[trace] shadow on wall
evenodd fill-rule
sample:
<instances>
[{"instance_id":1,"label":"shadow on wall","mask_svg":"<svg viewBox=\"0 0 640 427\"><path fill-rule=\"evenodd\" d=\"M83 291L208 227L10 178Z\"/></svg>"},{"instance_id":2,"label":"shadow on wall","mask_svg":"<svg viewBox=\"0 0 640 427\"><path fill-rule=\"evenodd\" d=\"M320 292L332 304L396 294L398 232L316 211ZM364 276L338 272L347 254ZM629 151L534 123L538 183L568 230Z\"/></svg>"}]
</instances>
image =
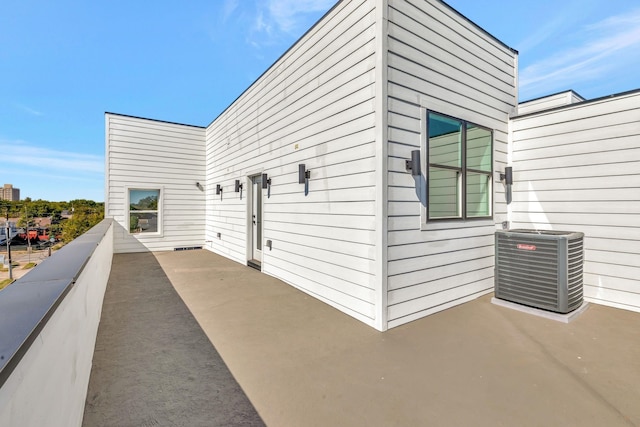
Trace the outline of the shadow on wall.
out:
<instances>
[{"instance_id":1,"label":"shadow on wall","mask_svg":"<svg viewBox=\"0 0 640 427\"><path fill-rule=\"evenodd\" d=\"M127 253L152 252L149 248L136 237L144 233L135 234L131 234L120 222L114 221L114 253L121 253L125 252Z\"/></svg>"},{"instance_id":2,"label":"shadow on wall","mask_svg":"<svg viewBox=\"0 0 640 427\"><path fill-rule=\"evenodd\" d=\"M415 184L415 189L416 195L421 204L425 207L427 207L427 193L426 180L422 174L418 176L413 176Z\"/></svg>"}]
</instances>

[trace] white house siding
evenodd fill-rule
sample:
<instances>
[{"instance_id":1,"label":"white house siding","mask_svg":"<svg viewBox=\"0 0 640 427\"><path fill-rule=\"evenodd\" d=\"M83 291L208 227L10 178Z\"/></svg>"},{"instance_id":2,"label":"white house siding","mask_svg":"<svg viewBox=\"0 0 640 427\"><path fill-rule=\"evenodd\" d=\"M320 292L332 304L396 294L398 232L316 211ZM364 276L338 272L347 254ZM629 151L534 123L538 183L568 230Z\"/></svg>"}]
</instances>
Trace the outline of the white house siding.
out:
<instances>
[{"instance_id":1,"label":"white house siding","mask_svg":"<svg viewBox=\"0 0 640 427\"><path fill-rule=\"evenodd\" d=\"M204 183L205 173L204 128L106 113L106 216L115 218L114 235L114 252L126 252L157 251L204 245L205 194L195 186L197 182ZM162 189L161 221L161 235L129 234L127 224L127 187L158 188Z\"/></svg>"},{"instance_id":2,"label":"white house siding","mask_svg":"<svg viewBox=\"0 0 640 427\"><path fill-rule=\"evenodd\" d=\"M584 276L586 299L606 305L640 311L640 199L640 90L629 93L573 105L562 109L513 118L513 133L514 193L512 227L580 231L585 233L585 255Z\"/></svg>"},{"instance_id":3,"label":"white house siding","mask_svg":"<svg viewBox=\"0 0 640 427\"><path fill-rule=\"evenodd\" d=\"M388 125L388 327L393 327L464 302L491 291L493 287L494 250L493 242L496 225L506 219L503 186L494 179L494 219L486 220L427 222L418 195L426 173L425 132L426 108L493 129L494 171L502 171L507 162L508 117L516 105L516 53L493 38L443 3L435 0L390 0L388 11L388 92L389 100ZM416 148L422 151L422 177L416 181L405 169L405 161Z\"/></svg>"},{"instance_id":4,"label":"white house siding","mask_svg":"<svg viewBox=\"0 0 640 427\"><path fill-rule=\"evenodd\" d=\"M584 98L571 90L523 102L518 105L518 114L521 115L527 114L539 111L547 110L553 108L560 107L579 102L584 101Z\"/></svg>"},{"instance_id":5,"label":"white house siding","mask_svg":"<svg viewBox=\"0 0 640 427\"><path fill-rule=\"evenodd\" d=\"M373 1L353 0L339 3L217 118L206 129L206 191L207 195L206 238L208 249L244 264L249 259L248 208L251 201L249 176L266 172L272 181L270 198L263 190L263 243L272 239L272 251L264 247L261 271L278 278L373 326L382 308L376 305L375 254L376 174L375 115L376 14ZM298 163L304 163L311 174L308 196L304 195L304 185L298 183ZM244 185L243 195L234 192L234 182L238 178ZM222 200L214 191L218 184L223 186Z\"/></svg>"}]
</instances>

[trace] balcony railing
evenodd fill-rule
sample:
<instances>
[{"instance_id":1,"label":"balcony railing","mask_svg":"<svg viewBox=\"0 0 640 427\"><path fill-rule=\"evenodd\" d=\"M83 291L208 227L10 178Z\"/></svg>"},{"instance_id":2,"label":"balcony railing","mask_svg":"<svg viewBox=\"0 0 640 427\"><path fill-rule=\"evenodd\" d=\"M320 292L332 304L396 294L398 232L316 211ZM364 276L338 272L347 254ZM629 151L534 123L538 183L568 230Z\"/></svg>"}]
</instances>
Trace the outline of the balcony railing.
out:
<instances>
[{"instance_id":1,"label":"balcony railing","mask_svg":"<svg viewBox=\"0 0 640 427\"><path fill-rule=\"evenodd\" d=\"M82 421L96 337L106 286L111 268L113 253L113 228L111 219L105 219L89 231L61 249L39 265L35 269L0 292L0 426L49 425L79 426Z\"/></svg>"}]
</instances>

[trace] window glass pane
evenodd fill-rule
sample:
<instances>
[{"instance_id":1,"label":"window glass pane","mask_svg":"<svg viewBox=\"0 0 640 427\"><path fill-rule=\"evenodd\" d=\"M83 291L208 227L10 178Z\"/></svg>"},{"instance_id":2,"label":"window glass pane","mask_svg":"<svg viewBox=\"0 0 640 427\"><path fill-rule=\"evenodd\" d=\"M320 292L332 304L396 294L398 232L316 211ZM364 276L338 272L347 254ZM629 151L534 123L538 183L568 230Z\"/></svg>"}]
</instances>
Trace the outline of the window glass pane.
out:
<instances>
[{"instance_id":1,"label":"window glass pane","mask_svg":"<svg viewBox=\"0 0 640 427\"><path fill-rule=\"evenodd\" d=\"M158 232L158 213L148 212L144 213L138 212L130 212L130 221L129 223L130 233L143 233Z\"/></svg>"},{"instance_id":2,"label":"window glass pane","mask_svg":"<svg viewBox=\"0 0 640 427\"><path fill-rule=\"evenodd\" d=\"M459 201L460 203L459 188L460 172L455 170L436 168L438 167L429 167L429 206L429 219L458 217L460 216Z\"/></svg>"},{"instance_id":3,"label":"window glass pane","mask_svg":"<svg viewBox=\"0 0 640 427\"><path fill-rule=\"evenodd\" d=\"M160 193L160 189L129 189L129 232L134 234L141 233L156 233L159 231L158 216Z\"/></svg>"},{"instance_id":4,"label":"window glass pane","mask_svg":"<svg viewBox=\"0 0 640 427\"><path fill-rule=\"evenodd\" d=\"M491 132L488 130L468 123L467 128L467 138L466 145L467 161L466 168L482 171L491 172L492 166L492 149Z\"/></svg>"},{"instance_id":5,"label":"window glass pane","mask_svg":"<svg viewBox=\"0 0 640 427\"><path fill-rule=\"evenodd\" d=\"M429 163L453 167L461 167L462 125L460 121L432 113L429 113L428 120L428 130L429 136L428 140L429 154Z\"/></svg>"},{"instance_id":6,"label":"window glass pane","mask_svg":"<svg viewBox=\"0 0 640 427\"><path fill-rule=\"evenodd\" d=\"M466 206L466 217L485 217L491 215L490 204L491 176L490 174L484 174L468 172L467 174L466 187L466 197L467 201Z\"/></svg>"},{"instance_id":7,"label":"window glass pane","mask_svg":"<svg viewBox=\"0 0 640 427\"><path fill-rule=\"evenodd\" d=\"M427 123L428 183L428 219L490 217L492 213L491 201L493 156L492 149L492 131L462 120L452 118L428 111Z\"/></svg>"},{"instance_id":8,"label":"window glass pane","mask_svg":"<svg viewBox=\"0 0 640 427\"><path fill-rule=\"evenodd\" d=\"M462 122L448 117L433 113L428 113L428 152L429 172L428 181L429 219L446 218L457 218L461 216L461 208L460 187L462 160Z\"/></svg>"},{"instance_id":9,"label":"window glass pane","mask_svg":"<svg viewBox=\"0 0 640 427\"><path fill-rule=\"evenodd\" d=\"M157 210L160 190L130 190L129 196L130 204L130 210Z\"/></svg>"}]
</instances>

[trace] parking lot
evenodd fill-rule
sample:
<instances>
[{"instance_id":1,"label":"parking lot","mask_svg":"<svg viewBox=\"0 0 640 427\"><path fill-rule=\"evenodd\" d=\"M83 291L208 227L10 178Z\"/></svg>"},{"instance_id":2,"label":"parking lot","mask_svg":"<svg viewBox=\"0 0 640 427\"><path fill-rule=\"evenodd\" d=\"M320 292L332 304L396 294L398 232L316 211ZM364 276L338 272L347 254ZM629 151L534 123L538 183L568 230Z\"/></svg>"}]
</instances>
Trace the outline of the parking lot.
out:
<instances>
[{"instance_id":1,"label":"parking lot","mask_svg":"<svg viewBox=\"0 0 640 427\"><path fill-rule=\"evenodd\" d=\"M33 267L28 265L33 264L37 265L49 256L49 247L44 245L33 245L30 250L27 245L11 245L11 257L14 265L12 271L13 279L17 279L28 273ZM7 246L2 246L0 249L0 258L3 262L0 263L0 281L9 278L7 250Z\"/></svg>"}]
</instances>

